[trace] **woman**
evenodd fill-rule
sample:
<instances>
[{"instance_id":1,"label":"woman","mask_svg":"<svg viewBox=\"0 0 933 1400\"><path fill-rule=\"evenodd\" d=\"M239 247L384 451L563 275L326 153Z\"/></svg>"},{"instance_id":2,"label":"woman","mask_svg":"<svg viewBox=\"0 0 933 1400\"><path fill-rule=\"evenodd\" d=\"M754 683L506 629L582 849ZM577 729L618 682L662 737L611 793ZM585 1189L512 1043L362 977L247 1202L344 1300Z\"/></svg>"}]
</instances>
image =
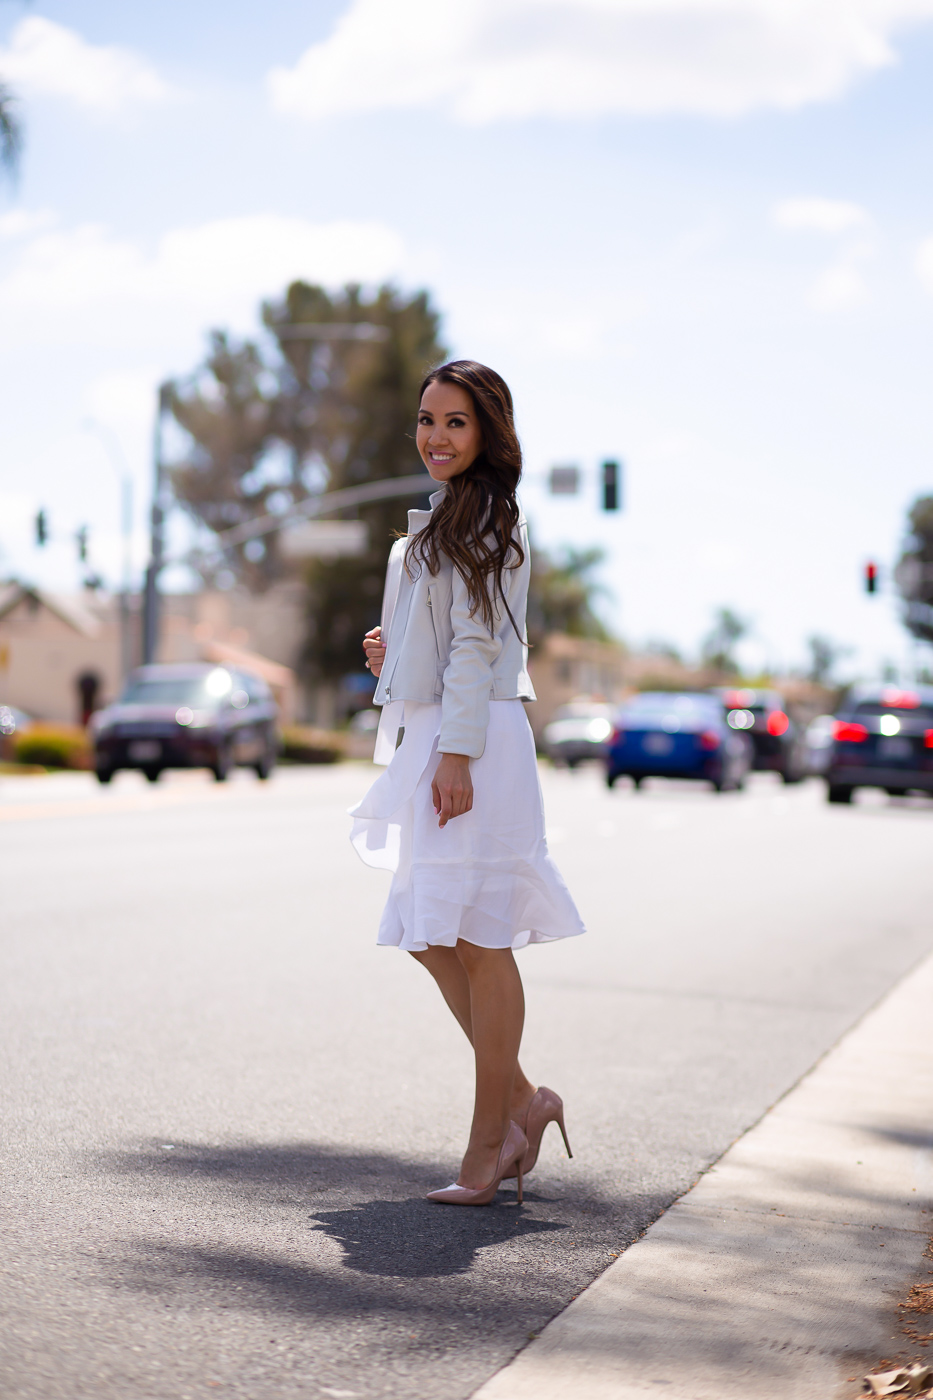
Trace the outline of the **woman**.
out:
<instances>
[{"instance_id":1,"label":"woman","mask_svg":"<svg viewBox=\"0 0 933 1400\"><path fill-rule=\"evenodd\" d=\"M356 809L351 840L366 863L394 871L377 941L409 951L431 974L475 1051L476 1089L471 1135L456 1184L428 1195L431 1200L472 1206L490 1202L503 1179L517 1175L520 1202L523 1174L533 1169L546 1124L556 1120L567 1143L561 1099L549 1089L531 1084L517 1063L524 1016L523 990L512 949L583 933L580 917L547 851L533 739L521 702L535 698L526 667L525 616L530 568L527 528L515 497L522 464L509 389L497 373L473 361L457 361L430 372L422 386L417 431L417 446L429 474L445 488L431 496L431 511L409 511L409 535L394 545L388 567L382 624L364 637L367 665L379 679L373 703L383 706L375 760L389 765Z\"/></svg>"}]
</instances>

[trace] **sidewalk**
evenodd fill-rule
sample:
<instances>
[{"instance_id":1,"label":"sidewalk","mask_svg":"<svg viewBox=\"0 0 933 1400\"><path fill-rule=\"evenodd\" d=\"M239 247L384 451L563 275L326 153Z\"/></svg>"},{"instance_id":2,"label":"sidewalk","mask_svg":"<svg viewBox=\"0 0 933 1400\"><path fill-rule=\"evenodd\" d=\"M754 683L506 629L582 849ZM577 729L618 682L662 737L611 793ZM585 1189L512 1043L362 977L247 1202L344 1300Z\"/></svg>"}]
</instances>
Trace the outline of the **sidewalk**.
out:
<instances>
[{"instance_id":1,"label":"sidewalk","mask_svg":"<svg viewBox=\"0 0 933 1400\"><path fill-rule=\"evenodd\" d=\"M923 1256L933 1228L933 965L932 957L922 963L617 1261L511 1363L476 1392L473 1400L629 1400L652 1395L671 1400L840 1400L860 1394L862 1375L882 1360L927 1355L899 1331L897 1307L912 1282L928 1280L933 1261Z\"/></svg>"}]
</instances>

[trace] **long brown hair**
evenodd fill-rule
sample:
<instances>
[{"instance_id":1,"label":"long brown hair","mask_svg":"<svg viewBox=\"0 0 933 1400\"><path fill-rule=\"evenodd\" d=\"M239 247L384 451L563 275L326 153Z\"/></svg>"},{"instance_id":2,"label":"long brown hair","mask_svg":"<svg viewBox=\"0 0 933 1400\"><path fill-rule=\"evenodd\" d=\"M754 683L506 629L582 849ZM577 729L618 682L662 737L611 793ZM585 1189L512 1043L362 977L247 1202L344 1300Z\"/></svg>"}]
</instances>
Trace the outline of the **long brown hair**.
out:
<instances>
[{"instance_id":1,"label":"long brown hair","mask_svg":"<svg viewBox=\"0 0 933 1400\"><path fill-rule=\"evenodd\" d=\"M419 402L432 382L450 383L466 391L474 404L482 439L482 448L471 466L447 482L445 493L426 526L410 540L406 553L406 565L417 559L435 576L439 571L441 554L447 556L467 586L471 615L480 614L485 625L493 632L495 599L498 594L515 630L520 632L504 597L503 570L521 567L526 557L516 534L520 513L515 494L522 470L522 453L514 425L512 396L503 378L493 370L471 360L459 360L444 365L428 373L420 389Z\"/></svg>"}]
</instances>

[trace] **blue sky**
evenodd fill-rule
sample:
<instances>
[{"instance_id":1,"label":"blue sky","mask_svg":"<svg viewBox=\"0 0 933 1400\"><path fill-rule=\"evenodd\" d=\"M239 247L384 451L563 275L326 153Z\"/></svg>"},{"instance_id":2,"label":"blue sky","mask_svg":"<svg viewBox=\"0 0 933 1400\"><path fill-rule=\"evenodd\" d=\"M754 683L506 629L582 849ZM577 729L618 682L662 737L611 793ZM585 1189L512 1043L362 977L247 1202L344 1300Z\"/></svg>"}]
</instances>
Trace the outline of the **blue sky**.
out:
<instances>
[{"instance_id":1,"label":"blue sky","mask_svg":"<svg viewBox=\"0 0 933 1400\"><path fill-rule=\"evenodd\" d=\"M89 418L115 435L137 484L137 565L142 565L154 385L197 364L210 326L250 331L258 302L297 275L326 282L391 278L404 288L430 288L452 352L488 360L513 384L527 456L526 506L539 541L605 544L608 617L632 644L663 636L692 651L721 603L753 620L747 664L800 665L807 634L820 631L853 648L846 668L872 675L885 660L911 664L892 597L866 598L859 587L864 560L894 563L909 501L933 488L930 392L933 309L933 0L465 0L448 8L421 0L335 0L314 4L130 6L93 0L0 8L0 70L19 92L28 136L19 183L0 196L0 570L66 589L77 583L71 532L88 521L97 565L115 581L119 567L117 475ZM606 455L626 460L626 512L610 518L596 510L595 465ZM580 500L548 499L541 483L551 463L580 462L588 489ZM33 548L31 519L40 504L50 511L53 545Z\"/></svg>"}]
</instances>

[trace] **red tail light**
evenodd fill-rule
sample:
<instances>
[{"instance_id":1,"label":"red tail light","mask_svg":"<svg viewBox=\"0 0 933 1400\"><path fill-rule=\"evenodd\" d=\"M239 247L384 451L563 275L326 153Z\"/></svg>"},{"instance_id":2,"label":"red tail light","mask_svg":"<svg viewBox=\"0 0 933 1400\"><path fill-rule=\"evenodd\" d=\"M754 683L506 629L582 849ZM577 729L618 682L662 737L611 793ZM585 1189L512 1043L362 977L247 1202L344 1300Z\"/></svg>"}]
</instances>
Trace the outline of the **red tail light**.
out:
<instances>
[{"instance_id":1,"label":"red tail light","mask_svg":"<svg viewBox=\"0 0 933 1400\"><path fill-rule=\"evenodd\" d=\"M624 739L624 731L620 728L614 728L609 738L608 742L610 745L614 745L620 742Z\"/></svg>"},{"instance_id":2,"label":"red tail light","mask_svg":"<svg viewBox=\"0 0 933 1400\"><path fill-rule=\"evenodd\" d=\"M721 742L719 736L715 731L708 730L700 732L699 739L701 748L705 750L717 750Z\"/></svg>"},{"instance_id":3,"label":"red tail light","mask_svg":"<svg viewBox=\"0 0 933 1400\"><path fill-rule=\"evenodd\" d=\"M785 733L789 726L789 718L784 712L778 711L773 711L768 715L767 722L767 730L770 735L775 736L779 736Z\"/></svg>"},{"instance_id":4,"label":"red tail light","mask_svg":"<svg viewBox=\"0 0 933 1400\"><path fill-rule=\"evenodd\" d=\"M917 693L890 687L882 691L882 704L891 708L917 708L920 704L920 697Z\"/></svg>"},{"instance_id":5,"label":"red tail light","mask_svg":"<svg viewBox=\"0 0 933 1400\"><path fill-rule=\"evenodd\" d=\"M833 727L833 739L840 742L849 742L860 743L866 741L868 737L868 730L864 725L852 722L836 721Z\"/></svg>"},{"instance_id":6,"label":"red tail light","mask_svg":"<svg viewBox=\"0 0 933 1400\"><path fill-rule=\"evenodd\" d=\"M924 738L925 747L933 749L933 728L932 728L925 731Z\"/></svg>"}]
</instances>

